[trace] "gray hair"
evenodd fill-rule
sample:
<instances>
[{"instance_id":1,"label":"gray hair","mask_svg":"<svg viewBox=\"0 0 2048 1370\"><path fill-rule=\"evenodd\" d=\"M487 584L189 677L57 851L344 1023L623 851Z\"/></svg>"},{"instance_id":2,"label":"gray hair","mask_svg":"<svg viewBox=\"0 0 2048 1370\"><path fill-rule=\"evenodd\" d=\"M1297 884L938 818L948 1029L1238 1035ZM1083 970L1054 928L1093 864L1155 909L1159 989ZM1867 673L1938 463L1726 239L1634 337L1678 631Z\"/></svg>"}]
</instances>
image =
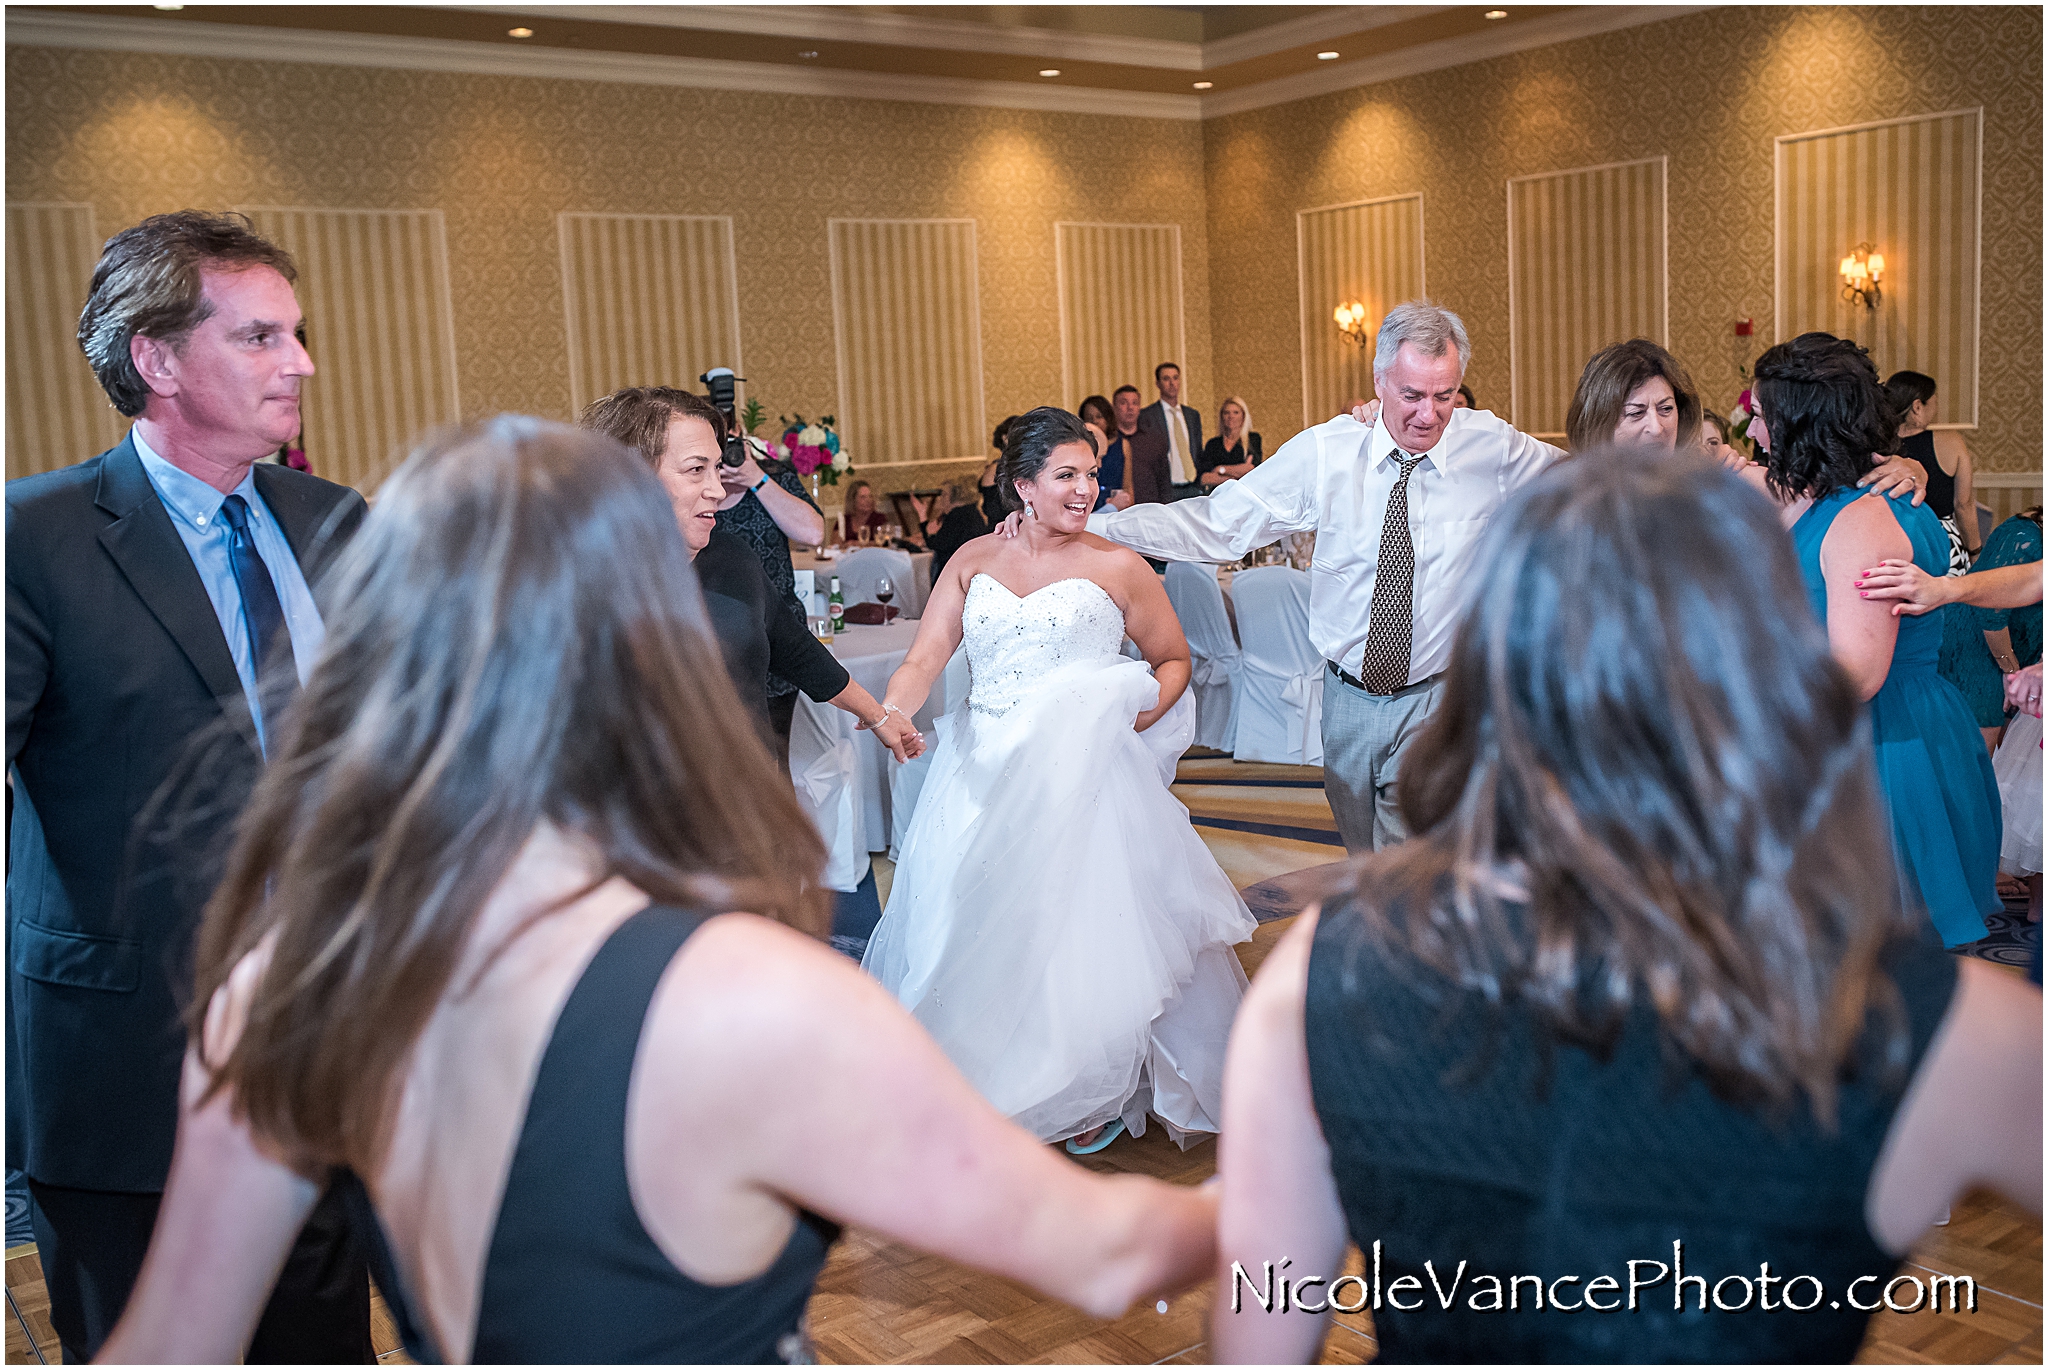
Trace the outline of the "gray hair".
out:
<instances>
[{"instance_id":1,"label":"gray hair","mask_svg":"<svg viewBox=\"0 0 2048 1370\"><path fill-rule=\"evenodd\" d=\"M1441 358L1449 347L1456 346L1461 378L1469 364L1471 347L1466 329L1459 316L1424 299L1405 302L1394 307L1385 315L1376 339L1373 372L1376 381L1385 374L1403 344L1412 344L1425 356Z\"/></svg>"}]
</instances>

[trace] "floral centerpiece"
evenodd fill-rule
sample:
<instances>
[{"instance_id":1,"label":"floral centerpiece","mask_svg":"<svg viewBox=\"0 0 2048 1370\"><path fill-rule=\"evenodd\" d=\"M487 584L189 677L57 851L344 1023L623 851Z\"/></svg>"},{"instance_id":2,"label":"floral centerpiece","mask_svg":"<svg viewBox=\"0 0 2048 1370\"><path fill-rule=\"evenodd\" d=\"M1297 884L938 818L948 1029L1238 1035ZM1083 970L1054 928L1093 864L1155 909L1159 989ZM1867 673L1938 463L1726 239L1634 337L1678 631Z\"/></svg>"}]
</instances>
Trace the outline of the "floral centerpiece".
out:
<instances>
[{"instance_id":1,"label":"floral centerpiece","mask_svg":"<svg viewBox=\"0 0 2048 1370\"><path fill-rule=\"evenodd\" d=\"M1735 406L1727 415L1732 439L1744 445L1752 462L1762 461L1764 455L1754 429L1762 424L1754 392L1754 383L1746 366L1738 366L1738 377L1746 383Z\"/></svg>"},{"instance_id":2,"label":"floral centerpiece","mask_svg":"<svg viewBox=\"0 0 2048 1370\"><path fill-rule=\"evenodd\" d=\"M792 419L785 416L778 420L785 426L781 438L770 446L770 454L792 464L800 475L809 476L826 485L836 485L842 475L850 474L853 469L847 455L842 451L833 416L827 415L812 423L799 414Z\"/></svg>"}]
</instances>

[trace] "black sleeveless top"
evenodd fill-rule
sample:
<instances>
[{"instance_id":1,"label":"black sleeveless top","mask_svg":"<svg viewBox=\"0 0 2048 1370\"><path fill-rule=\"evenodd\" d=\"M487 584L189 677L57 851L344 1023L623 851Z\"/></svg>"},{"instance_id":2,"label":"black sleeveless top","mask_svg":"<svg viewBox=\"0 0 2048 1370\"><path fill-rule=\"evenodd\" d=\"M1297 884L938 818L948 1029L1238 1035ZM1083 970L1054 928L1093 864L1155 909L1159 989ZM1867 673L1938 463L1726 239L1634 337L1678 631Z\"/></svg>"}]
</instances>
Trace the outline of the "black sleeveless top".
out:
<instances>
[{"instance_id":1,"label":"black sleeveless top","mask_svg":"<svg viewBox=\"0 0 2048 1370\"><path fill-rule=\"evenodd\" d=\"M1924 505L1946 520L1955 516L1955 477L1943 470L1936 455L1932 430L1924 430L1900 441L1900 455L1918 462L1926 469L1928 478Z\"/></svg>"},{"instance_id":2,"label":"black sleeveless top","mask_svg":"<svg viewBox=\"0 0 2048 1370\"><path fill-rule=\"evenodd\" d=\"M645 1017L658 981L687 938L711 915L650 906L627 920L600 947L564 1004L540 1064L486 1256L472 1358L477 1363L767 1363L808 1359L804 1311L839 1226L802 1212L787 1245L766 1273L732 1286L705 1285L681 1273L648 1235L632 1204L625 1157L626 1106L631 1073ZM345 1171L338 1179L406 1351L424 1364L446 1359L413 1309L361 1180Z\"/></svg>"},{"instance_id":3,"label":"black sleeveless top","mask_svg":"<svg viewBox=\"0 0 2048 1370\"><path fill-rule=\"evenodd\" d=\"M1871 1173L1905 1084L1852 1078L1841 1092L1838 1130L1823 1134L1805 1106L1774 1120L1715 1098L1697 1073L1665 1058L1649 1011L1629 1023L1608 1064L1570 1045L1545 1049L1528 1017L1513 1008L1497 1016L1426 969L1375 949L1347 904L1326 911L1317 930L1308 977L1305 1025L1314 1099L1350 1234L1365 1256L1368 1283L1378 1267L1379 1304L1372 1311L1382 1361L1499 1362L1850 1361L1871 1314L1851 1308L1848 1294L1872 1307L1901 1262L1875 1245L1863 1212ZM1915 1069L1954 992L1956 967L1943 951L1902 944L1887 963L1909 1017ZM1335 1297L1348 1310L1365 1295L1347 1283ZM1636 1311L1627 1310L1631 1260L1639 1282ZM1684 1311L1674 1311L1674 1279L1682 1272ZM1812 1311L1760 1311L1766 1293L1772 1309L1813 1304ZM1766 1261L1772 1283L1756 1289Z\"/></svg>"}]
</instances>

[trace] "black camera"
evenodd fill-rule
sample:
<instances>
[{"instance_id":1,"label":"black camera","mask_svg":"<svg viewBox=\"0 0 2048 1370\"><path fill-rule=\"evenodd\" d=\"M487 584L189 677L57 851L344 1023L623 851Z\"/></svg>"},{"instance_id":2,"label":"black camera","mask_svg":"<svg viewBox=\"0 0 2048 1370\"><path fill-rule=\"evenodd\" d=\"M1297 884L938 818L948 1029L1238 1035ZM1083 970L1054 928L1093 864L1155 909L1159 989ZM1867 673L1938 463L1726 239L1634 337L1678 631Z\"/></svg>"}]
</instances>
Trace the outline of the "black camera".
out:
<instances>
[{"instance_id":1,"label":"black camera","mask_svg":"<svg viewBox=\"0 0 2048 1370\"><path fill-rule=\"evenodd\" d=\"M740 432L736 411L736 384L742 380L728 367L715 367L702 374L698 380L706 386L708 399L724 416L728 435L721 453L721 463L728 468L740 467L748 457L746 441Z\"/></svg>"}]
</instances>

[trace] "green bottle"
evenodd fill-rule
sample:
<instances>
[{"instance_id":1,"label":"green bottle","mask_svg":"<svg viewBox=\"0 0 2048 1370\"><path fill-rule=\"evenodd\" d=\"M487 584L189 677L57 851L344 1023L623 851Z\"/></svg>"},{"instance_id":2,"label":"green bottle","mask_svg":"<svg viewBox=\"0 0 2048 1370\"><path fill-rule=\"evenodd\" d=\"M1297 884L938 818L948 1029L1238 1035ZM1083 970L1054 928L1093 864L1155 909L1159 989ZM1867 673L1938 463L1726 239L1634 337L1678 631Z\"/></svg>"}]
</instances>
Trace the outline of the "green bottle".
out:
<instances>
[{"instance_id":1,"label":"green bottle","mask_svg":"<svg viewBox=\"0 0 2048 1370\"><path fill-rule=\"evenodd\" d=\"M844 604L839 577L835 575L830 580L829 607L832 630L836 634L845 630Z\"/></svg>"}]
</instances>

